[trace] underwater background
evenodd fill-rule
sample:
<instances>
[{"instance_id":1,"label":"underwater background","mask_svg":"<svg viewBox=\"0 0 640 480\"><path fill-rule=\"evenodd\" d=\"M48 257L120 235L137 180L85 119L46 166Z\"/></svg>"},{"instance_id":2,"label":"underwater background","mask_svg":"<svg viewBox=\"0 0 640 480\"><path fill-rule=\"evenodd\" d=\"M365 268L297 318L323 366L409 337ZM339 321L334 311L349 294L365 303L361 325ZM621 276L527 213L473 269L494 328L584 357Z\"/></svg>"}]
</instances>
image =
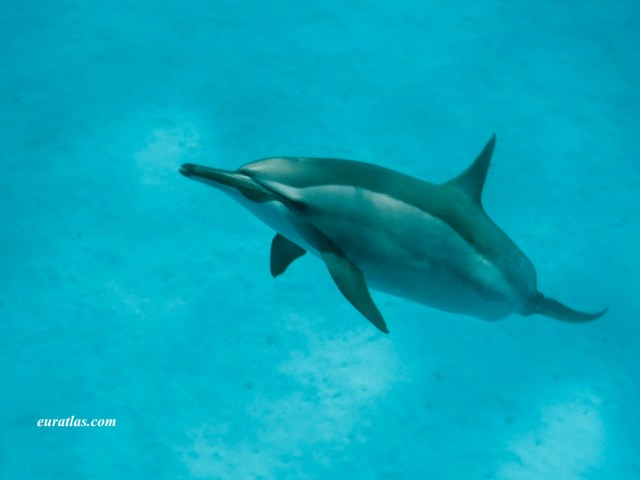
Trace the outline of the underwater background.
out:
<instances>
[{"instance_id":1,"label":"underwater background","mask_svg":"<svg viewBox=\"0 0 640 480\"><path fill-rule=\"evenodd\" d=\"M636 2L553 1L270 1L0 1L0 200L0 479L200 478L205 479L640 479L640 331L638 315L640 206L640 13ZM339 293L321 261L306 255L275 281L269 274L269 248L273 232L225 195L179 176L179 164L190 162L231 169L258 158L276 155L352 158L388 167L438 183L462 172L495 131L499 138L484 193L486 211L536 264L540 290L578 309L594 311L608 305L610 311L598 321L574 326L538 316L512 316L496 324L450 314L373 291L392 334L379 334ZM117 418L114 428L36 427L39 418Z\"/></svg>"}]
</instances>

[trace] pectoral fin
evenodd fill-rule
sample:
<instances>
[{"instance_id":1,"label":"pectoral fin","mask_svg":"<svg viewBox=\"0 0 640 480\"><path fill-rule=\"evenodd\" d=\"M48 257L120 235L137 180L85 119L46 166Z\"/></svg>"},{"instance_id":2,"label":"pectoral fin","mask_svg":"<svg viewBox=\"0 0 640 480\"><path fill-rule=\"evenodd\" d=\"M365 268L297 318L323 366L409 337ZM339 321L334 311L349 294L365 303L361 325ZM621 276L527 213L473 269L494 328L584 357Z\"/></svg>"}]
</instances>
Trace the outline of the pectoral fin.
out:
<instances>
[{"instance_id":1,"label":"pectoral fin","mask_svg":"<svg viewBox=\"0 0 640 480\"><path fill-rule=\"evenodd\" d=\"M372 300L362 271L342 256L331 252L324 252L323 258L334 281L342 293L351 304L372 323L380 330L385 333L389 333L383 317Z\"/></svg>"},{"instance_id":2,"label":"pectoral fin","mask_svg":"<svg viewBox=\"0 0 640 480\"><path fill-rule=\"evenodd\" d=\"M279 234L276 234L272 241L271 247L270 264L270 270L273 277L275 277L285 272L285 271L292 262L306 253L305 250Z\"/></svg>"}]
</instances>

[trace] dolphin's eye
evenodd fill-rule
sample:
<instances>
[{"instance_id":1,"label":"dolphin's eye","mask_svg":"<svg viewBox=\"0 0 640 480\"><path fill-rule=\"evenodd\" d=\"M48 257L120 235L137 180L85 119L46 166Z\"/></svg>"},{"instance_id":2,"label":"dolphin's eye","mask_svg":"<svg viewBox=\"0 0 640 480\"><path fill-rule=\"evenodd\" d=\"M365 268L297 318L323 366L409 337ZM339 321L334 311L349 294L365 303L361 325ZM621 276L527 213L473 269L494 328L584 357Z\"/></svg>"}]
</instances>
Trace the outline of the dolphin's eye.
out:
<instances>
[{"instance_id":1,"label":"dolphin's eye","mask_svg":"<svg viewBox=\"0 0 640 480\"><path fill-rule=\"evenodd\" d=\"M293 209L299 212L309 212L310 208L308 204L304 202L296 200L292 200L288 199L287 204Z\"/></svg>"}]
</instances>

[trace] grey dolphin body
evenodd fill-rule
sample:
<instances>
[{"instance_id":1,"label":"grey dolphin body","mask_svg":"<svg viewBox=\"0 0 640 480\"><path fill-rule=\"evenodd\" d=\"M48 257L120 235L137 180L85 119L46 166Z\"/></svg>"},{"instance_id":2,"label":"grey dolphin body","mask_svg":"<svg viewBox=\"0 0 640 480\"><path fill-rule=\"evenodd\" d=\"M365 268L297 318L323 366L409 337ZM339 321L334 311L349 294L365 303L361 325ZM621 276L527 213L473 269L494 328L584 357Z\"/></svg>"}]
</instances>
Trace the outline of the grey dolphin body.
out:
<instances>
[{"instance_id":1,"label":"grey dolphin body","mask_svg":"<svg viewBox=\"0 0 640 480\"><path fill-rule=\"evenodd\" d=\"M536 271L530 260L486 214L481 204L481 194L495 144L495 134L474 162L456 178L442 184L434 184L378 166L349 160L281 157L269 158L244 165L236 171L228 171L191 164L184 164L179 171L184 175L224 190L277 232L271 247L271 272L274 277L284 272L291 263L307 251L323 259L340 291L361 313L383 332L388 332L385 322L369 293L369 287L439 309L495 321L514 313L522 315L543 314L567 322L583 322L597 318L605 312L585 313L574 310L537 292Z\"/></svg>"}]
</instances>

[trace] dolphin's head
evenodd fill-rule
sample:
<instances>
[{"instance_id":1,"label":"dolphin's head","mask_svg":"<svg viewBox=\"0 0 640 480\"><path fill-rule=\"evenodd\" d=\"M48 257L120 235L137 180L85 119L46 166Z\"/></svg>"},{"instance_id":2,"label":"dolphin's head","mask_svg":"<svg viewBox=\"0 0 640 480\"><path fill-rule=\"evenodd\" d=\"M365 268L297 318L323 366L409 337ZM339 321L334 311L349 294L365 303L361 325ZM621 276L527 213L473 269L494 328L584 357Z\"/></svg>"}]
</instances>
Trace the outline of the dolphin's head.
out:
<instances>
[{"instance_id":1,"label":"dolphin's head","mask_svg":"<svg viewBox=\"0 0 640 480\"><path fill-rule=\"evenodd\" d=\"M294 169L298 165L305 160L304 158L290 157L268 157L251 162L244 165L239 168L240 171L250 172L256 174L264 174L285 173Z\"/></svg>"},{"instance_id":2,"label":"dolphin's head","mask_svg":"<svg viewBox=\"0 0 640 480\"><path fill-rule=\"evenodd\" d=\"M241 166L238 171L261 182L274 182L289 184L300 182L302 178L309 176L309 159L290 157L272 157L255 161Z\"/></svg>"}]
</instances>

